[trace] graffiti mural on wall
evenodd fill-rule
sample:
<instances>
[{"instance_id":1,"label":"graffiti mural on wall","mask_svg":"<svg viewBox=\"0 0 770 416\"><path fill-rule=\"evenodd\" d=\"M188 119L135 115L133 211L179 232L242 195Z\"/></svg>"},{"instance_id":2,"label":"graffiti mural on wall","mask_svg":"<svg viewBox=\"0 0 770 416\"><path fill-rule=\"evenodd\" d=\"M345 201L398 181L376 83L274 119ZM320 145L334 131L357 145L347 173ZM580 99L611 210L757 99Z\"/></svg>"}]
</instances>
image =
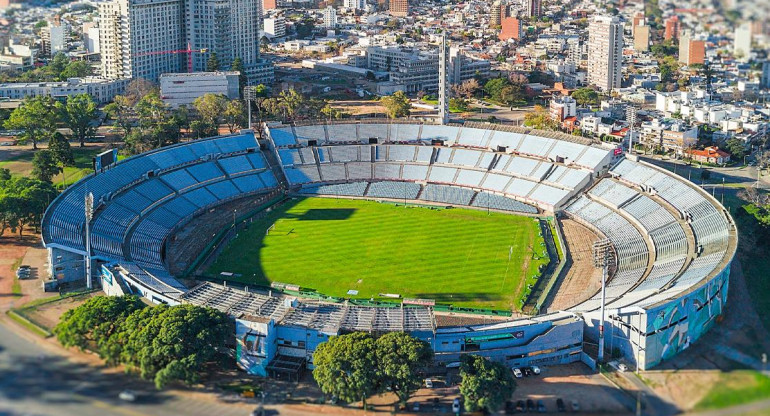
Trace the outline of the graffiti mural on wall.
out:
<instances>
[{"instance_id":1,"label":"graffiti mural on wall","mask_svg":"<svg viewBox=\"0 0 770 416\"><path fill-rule=\"evenodd\" d=\"M721 273L699 288L690 293L663 305L647 310L647 333L645 349L645 367L649 368L672 357L689 346L711 328L718 316L722 314L727 300L729 273L729 263Z\"/></svg>"}]
</instances>

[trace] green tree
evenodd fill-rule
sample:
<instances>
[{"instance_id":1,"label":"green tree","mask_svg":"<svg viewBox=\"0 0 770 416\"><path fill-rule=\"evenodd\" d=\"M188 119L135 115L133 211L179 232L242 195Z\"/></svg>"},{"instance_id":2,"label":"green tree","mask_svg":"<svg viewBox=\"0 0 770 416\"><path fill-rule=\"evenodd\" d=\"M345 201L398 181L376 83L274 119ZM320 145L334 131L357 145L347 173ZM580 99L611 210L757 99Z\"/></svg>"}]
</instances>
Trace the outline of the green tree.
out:
<instances>
[{"instance_id":1,"label":"green tree","mask_svg":"<svg viewBox=\"0 0 770 416\"><path fill-rule=\"evenodd\" d=\"M212 126L218 126L227 106L228 100L224 95L207 93L202 96L195 99L193 103L193 106L203 121Z\"/></svg>"},{"instance_id":2,"label":"green tree","mask_svg":"<svg viewBox=\"0 0 770 416\"><path fill-rule=\"evenodd\" d=\"M49 150L42 150L35 153L32 162L33 167L32 176L41 181L50 183L55 175L61 172L61 170L53 153Z\"/></svg>"},{"instance_id":3,"label":"green tree","mask_svg":"<svg viewBox=\"0 0 770 416\"><path fill-rule=\"evenodd\" d=\"M580 106L595 105L599 105L599 95L594 89L590 88L579 88L571 94L571 95L576 101Z\"/></svg>"},{"instance_id":4,"label":"green tree","mask_svg":"<svg viewBox=\"0 0 770 416\"><path fill-rule=\"evenodd\" d=\"M232 321L226 314L217 310L188 304L171 307L160 305L147 312L141 310L132 314L126 321L126 339L120 355L122 361L129 369L139 371L144 379L153 379L157 388L162 388L175 381L191 384L198 382L204 365L213 361L221 353L225 352L227 340L231 337L234 330Z\"/></svg>"},{"instance_id":5,"label":"green tree","mask_svg":"<svg viewBox=\"0 0 770 416\"><path fill-rule=\"evenodd\" d=\"M5 129L17 130L21 130L22 134L19 137L19 142L24 143L31 141L33 145L33 149L37 149L37 142L48 140L56 130L56 124L57 120L55 108L55 101L49 96L26 97L21 105L12 112L10 116L4 123Z\"/></svg>"},{"instance_id":6,"label":"green tree","mask_svg":"<svg viewBox=\"0 0 770 416\"><path fill-rule=\"evenodd\" d=\"M57 192L51 184L27 177L11 177L7 170L2 173L2 182L0 182L0 223L1 229L0 234L9 228L13 231L18 230L20 237L23 233L24 229L27 225L38 228L44 211L49 204L56 196Z\"/></svg>"},{"instance_id":7,"label":"green tree","mask_svg":"<svg viewBox=\"0 0 770 416\"><path fill-rule=\"evenodd\" d=\"M216 127L213 125L203 120L195 120L190 123L190 129L194 137L197 139L214 136L217 134Z\"/></svg>"},{"instance_id":8,"label":"green tree","mask_svg":"<svg viewBox=\"0 0 770 416\"><path fill-rule=\"evenodd\" d=\"M746 150L744 142L741 139L733 138L726 141L726 149L731 155L732 159L738 161L743 159L746 154Z\"/></svg>"},{"instance_id":9,"label":"green tree","mask_svg":"<svg viewBox=\"0 0 770 416\"><path fill-rule=\"evenodd\" d=\"M93 75L93 68L85 61L77 60L79 61L73 61L67 64L67 65L60 73L58 77L62 82L70 78L80 78L89 76Z\"/></svg>"},{"instance_id":10,"label":"green tree","mask_svg":"<svg viewBox=\"0 0 770 416\"><path fill-rule=\"evenodd\" d=\"M71 147L69 142L65 136L58 132L57 132L49 139L48 148L57 164L61 165L62 167L67 166L74 166L74 159Z\"/></svg>"},{"instance_id":11,"label":"green tree","mask_svg":"<svg viewBox=\"0 0 770 416\"><path fill-rule=\"evenodd\" d=\"M247 118L246 109L242 101L235 99L227 102L223 114L223 119L231 134L248 124L247 123Z\"/></svg>"},{"instance_id":12,"label":"green tree","mask_svg":"<svg viewBox=\"0 0 770 416\"><path fill-rule=\"evenodd\" d=\"M461 378L460 391L464 399L464 406L467 411L472 412L483 410L492 413L496 412L500 407L513 393L515 389L515 382L510 370L503 364L490 361L483 357L476 355L464 355L461 362L460 371Z\"/></svg>"},{"instance_id":13,"label":"green tree","mask_svg":"<svg viewBox=\"0 0 770 416\"><path fill-rule=\"evenodd\" d=\"M116 122L116 123L123 131L125 135L129 135L132 130L134 122L134 114L133 105L130 98L126 96L117 95L110 104L106 105L104 109L106 114Z\"/></svg>"},{"instance_id":14,"label":"green tree","mask_svg":"<svg viewBox=\"0 0 770 416\"><path fill-rule=\"evenodd\" d=\"M233 61L231 65L231 70L234 71L239 72L239 94L243 99L243 92L248 80L246 75L245 70L242 59L240 57L236 57Z\"/></svg>"},{"instance_id":15,"label":"green tree","mask_svg":"<svg viewBox=\"0 0 770 416\"><path fill-rule=\"evenodd\" d=\"M540 130L558 130L558 122L550 117L546 109L542 106L536 105L533 112L528 112L524 118L524 125Z\"/></svg>"},{"instance_id":16,"label":"green tree","mask_svg":"<svg viewBox=\"0 0 770 416\"><path fill-rule=\"evenodd\" d=\"M208 59L206 65L206 70L209 72L215 72L219 70L220 68L220 64L218 59L216 53L211 53L211 54Z\"/></svg>"},{"instance_id":17,"label":"green tree","mask_svg":"<svg viewBox=\"0 0 770 416\"><path fill-rule=\"evenodd\" d=\"M297 114L300 108L302 107L306 100L304 96L298 92L293 88L281 91L277 98L277 102L279 107L283 112L285 120L286 119L292 120Z\"/></svg>"},{"instance_id":18,"label":"green tree","mask_svg":"<svg viewBox=\"0 0 770 416\"><path fill-rule=\"evenodd\" d=\"M402 91L396 91L394 94L382 97L380 100L383 105L386 109L389 118L393 118L408 117L411 109L411 104L406 94Z\"/></svg>"},{"instance_id":19,"label":"green tree","mask_svg":"<svg viewBox=\"0 0 770 416\"><path fill-rule=\"evenodd\" d=\"M313 372L314 378L323 392L328 395L334 395L346 402L354 402L361 399L365 410L367 406L366 398L378 391L377 368L375 345L375 341L369 334L359 332L331 337L328 341L319 345L313 356L315 368Z\"/></svg>"},{"instance_id":20,"label":"green tree","mask_svg":"<svg viewBox=\"0 0 770 416\"><path fill-rule=\"evenodd\" d=\"M75 347L81 350L94 347L103 359L106 355L112 334L119 330L124 320L134 312L144 308L145 304L136 296L128 295L124 296L94 296L81 305L64 313L53 331L60 343L66 347ZM117 364L117 359L110 359L108 364Z\"/></svg>"},{"instance_id":21,"label":"green tree","mask_svg":"<svg viewBox=\"0 0 770 416\"><path fill-rule=\"evenodd\" d=\"M398 398L401 403L405 404L414 392L420 388L422 380L418 371L430 365L433 357L432 351L427 343L411 336L404 332L391 332L382 336L375 341L376 359L376 365L380 385L389 388Z\"/></svg>"},{"instance_id":22,"label":"green tree","mask_svg":"<svg viewBox=\"0 0 770 416\"><path fill-rule=\"evenodd\" d=\"M59 105L61 118L64 123L72 132L73 136L79 143L81 148L85 146L85 141L93 137L97 127L94 122L97 116L97 106L89 94L77 94L79 95L69 96L64 105Z\"/></svg>"}]
</instances>

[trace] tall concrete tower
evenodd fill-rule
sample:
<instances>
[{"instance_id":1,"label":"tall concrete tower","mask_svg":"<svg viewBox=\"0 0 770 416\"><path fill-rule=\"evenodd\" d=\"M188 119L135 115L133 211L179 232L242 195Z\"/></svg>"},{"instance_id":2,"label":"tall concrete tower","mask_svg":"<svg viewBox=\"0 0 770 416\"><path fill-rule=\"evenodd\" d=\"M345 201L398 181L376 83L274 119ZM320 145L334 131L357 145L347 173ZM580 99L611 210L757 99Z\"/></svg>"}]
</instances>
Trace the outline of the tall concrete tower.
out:
<instances>
[{"instance_id":1,"label":"tall concrete tower","mask_svg":"<svg viewBox=\"0 0 770 416\"><path fill-rule=\"evenodd\" d=\"M448 124L449 120L449 114L448 67L449 53L447 45L447 39L445 31L441 38L439 49L439 115L441 120L441 124Z\"/></svg>"}]
</instances>

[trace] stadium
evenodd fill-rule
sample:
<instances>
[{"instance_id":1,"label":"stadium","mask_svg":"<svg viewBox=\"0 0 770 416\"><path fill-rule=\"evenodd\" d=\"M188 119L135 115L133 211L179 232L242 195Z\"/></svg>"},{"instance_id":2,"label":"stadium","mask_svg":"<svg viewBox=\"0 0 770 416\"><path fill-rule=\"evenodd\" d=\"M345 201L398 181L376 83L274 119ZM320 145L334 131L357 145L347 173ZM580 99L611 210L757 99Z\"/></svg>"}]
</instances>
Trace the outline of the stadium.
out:
<instances>
[{"instance_id":1,"label":"stadium","mask_svg":"<svg viewBox=\"0 0 770 416\"><path fill-rule=\"evenodd\" d=\"M43 219L43 235L52 275L60 282L96 279L108 295L138 294L155 303L190 303L224 310L236 320L237 363L249 373L294 378L312 366L312 351L331 336L352 331L405 331L431 344L437 362L451 367L464 354L479 354L512 366L551 365L582 361L594 366L604 299L604 349L646 370L686 349L716 322L726 305L730 265L737 245L736 229L728 212L710 195L686 180L623 153L619 147L562 134L489 124L359 123L266 126L261 140L249 129L233 135L185 142L114 162L108 160L92 175L71 186L50 205ZM601 290L603 272L607 275L605 291Z\"/></svg>"}]
</instances>

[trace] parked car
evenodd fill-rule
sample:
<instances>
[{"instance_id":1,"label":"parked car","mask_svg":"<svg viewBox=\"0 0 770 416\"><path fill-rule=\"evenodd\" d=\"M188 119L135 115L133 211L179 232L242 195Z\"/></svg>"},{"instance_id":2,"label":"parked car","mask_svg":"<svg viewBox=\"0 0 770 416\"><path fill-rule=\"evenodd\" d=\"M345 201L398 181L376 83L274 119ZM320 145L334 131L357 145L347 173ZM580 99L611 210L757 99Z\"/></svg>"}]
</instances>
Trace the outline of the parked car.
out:
<instances>
[{"instance_id":1,"label":"parked car","mask_svg":"<svg viewBox=\"0 0 770 416\"><path fill-rule=\"evenodd\" d=\"M544 403L542 400L538 400L537 403L537 411L540 413L544 413L546 412L546 408Z\"/></svg>"},{"instance_id":2,"label":"parked car","mask_svg":"<svg viewBox=\"0 0 770 416\"><path fill-rule=\"evenodd\" d=\"M430 378L426 378L424 381L425 387L428 388L433 388L433 383L431 379Z\"/></svg>"},{"instance_id":3,"label":"parked car","mask_svg":"<svg viewBox=\"0 0 770 416\"><path fill-rule=\"evenodd\" d=\"M618 364L618 367L617 367L620 372L626 372L628 369L627 365L623 363Z\"/></svg>"},{"instance_id":4,"label":"parked car","mask_svg":"<svg viewBox=\"0 0 770 416\"><path fill-rule=\"evenodd\" d=\"M511 401L506 401L505 406L505 414L513 414L516 412L514 403Z\"/></svg>"},{"instance_id":5,"label":"parked car","mask_svg":"<svg viewBox=\"0 0 770 416\"><path fill-rule=\"evenodd\" d=\"M527 377L532 375L532 371L531 368L527 367L525 367L521 370L523 370L523 375Z\"/></svg>"},{"instance_id":6,"label":"parked car","mask_svg":"<svg viewBox=\"0 0 770 416\"><path fill-rule=\"evenodd\" d=\"M536 411L535 410L535 405L533 400L531 399L527 399L526 404L527 411L532 412Z\"/></svg>"},{"instance_id":7,"label":"parked car","mask_svg":"<svg viewBox=\"0 0 770 416\"><path fill-rule=\"evenodd\" d=\"M515 377L518 378L522 378L522 373L520 369L518 368L513 368L512 370Z\"/></svg>"},{"instance_id":8,"label":"parked car","mask_svg":"<svg viewBox=\"0 0 770 416\"><path fill-rule=\"evenodd\" d=\"M536 375L539 375L541 373L541 369L537 366L532 366L531 368L532 372Z\"/></svg>"},{"instance_id":9,"label":"parked car","mask_svg":"<svg viewBox=\"0 0 770 416\"><path fill-rule=\"evenodd\" d=\"M579 402L576 400L572 400L571 405L573 413L574 412L579 412L580 410Z\"/></svg>"},{"instance_id":10,"label":"parked car","mask_svg":"<svg viewBox=\"0 0 770 416\"><path fill-rule=\"evenodd\" d=\"M525 402L522 400L518 400L516 404L516 411L522 413L524 412L526 408L525 406Z\"/></svg>"},{"instance_id":11,"label":"parked car","mask_svg":"<svg viewBox=\"0 0 770 416\"><path fill-rule=\"evenodd\" d=\"M557 410L560 412L564 412L566 411L566 407L563 400L564 399L558 398L556 402Z\"/></svg>"},{"instance_id":12,"label":"parked car","mask_svg":"<svg viewBox=\"0 0 770 416\"><path fill-rule=\"evenodd\" d=\"M420 410L420 404L419 402L415 402L413 405L412 410L415 412L419 412Z\"/></svg>"},{"instance_id":13,"label":"parked car","mask_svg":"<svg viewBox=\"0 0 770 416\"><path fill-rule=\"evenodd\" d=\"M455 398L452 404L452 412L456 414L459 414L461 409L460 408L460 400L459 398Z\"/></svg>"},{"instance_id":14,"label":"parked car","mask_svg":"<svg viewBox=\"0 0 770 416\"><path fill-rule=\"evenodd\" d=\"M129 402L134 402L137 400L138 396L135 391L129 390L127 389L120 392L118 397L121 400Z\"/></svg>"}]
</instances>

